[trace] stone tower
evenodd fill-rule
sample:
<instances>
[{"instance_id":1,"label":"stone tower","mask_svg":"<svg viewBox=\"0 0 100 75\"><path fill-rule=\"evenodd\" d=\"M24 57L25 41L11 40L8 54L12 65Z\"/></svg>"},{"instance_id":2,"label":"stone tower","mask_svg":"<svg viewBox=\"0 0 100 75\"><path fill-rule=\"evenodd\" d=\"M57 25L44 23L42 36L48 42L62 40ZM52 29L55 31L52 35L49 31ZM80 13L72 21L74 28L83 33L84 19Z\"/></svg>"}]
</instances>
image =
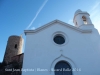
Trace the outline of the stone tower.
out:
<instances>
[{"instance_id":1,"label":"stone tower","mask_svg":"<svg viewBox=\"0 0 100 75\"><path fill-rule=\"evenodd\" d=\"M11 57L18 55L22 53L23 42L23 38L20 36L12 35L14 36L10 36L8 40L5 53L4 58L3 62L4 60L6 63L11 62Z\"/></svg>"}]
</instances>

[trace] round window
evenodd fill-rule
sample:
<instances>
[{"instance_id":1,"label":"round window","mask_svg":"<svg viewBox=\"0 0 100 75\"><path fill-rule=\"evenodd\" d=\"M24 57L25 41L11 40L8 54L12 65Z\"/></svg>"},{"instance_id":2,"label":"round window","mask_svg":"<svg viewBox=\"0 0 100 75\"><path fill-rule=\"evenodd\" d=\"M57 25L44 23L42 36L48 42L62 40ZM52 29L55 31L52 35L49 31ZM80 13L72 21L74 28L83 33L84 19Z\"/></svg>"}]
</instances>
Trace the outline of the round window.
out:
<instances>
[{"instance_id":1,"label":"round window","mask_svg":"<svg viewBox=\"0 0 100 75\"><path fill-rule=\"evenodd\" d=\"M57 44L64 44L65 42L65 38L61 35L56 35L53 40L55 40L53 41Z\"/></svg>"}]
</instances>

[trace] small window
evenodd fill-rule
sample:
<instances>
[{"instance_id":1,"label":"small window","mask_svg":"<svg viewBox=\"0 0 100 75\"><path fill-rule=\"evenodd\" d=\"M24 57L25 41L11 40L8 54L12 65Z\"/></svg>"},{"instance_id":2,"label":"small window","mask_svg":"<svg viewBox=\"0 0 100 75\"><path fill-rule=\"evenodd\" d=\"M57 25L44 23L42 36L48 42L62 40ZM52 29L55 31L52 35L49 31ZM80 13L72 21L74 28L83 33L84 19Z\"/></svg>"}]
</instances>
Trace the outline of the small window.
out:
<instances>
[{"instance_id":1,"label":"small window","mask_svg":"<svg viewBox=\"0 0 100 75\"><path fill-rule=\"evenodd\" d=\"M56 35L53 40L55 40L53 41L57 44L64 44L65 43L65 39L64 38L62 35Z\"/></svg>"},{"instance_id":2,"label":"small window","mask_svg":"<svg viewBox=\"0 0 100 75\"><path fill-rule=\"evenodd\" d=\"M17 44L15 44L15 50L17 48Z\"/></svg>"},{"instance_id":3,"label":"small window","mask_svg":"<svg viewBox=\"0 0 100 75\"><path fill-rule=\"evenodd\" d=\"M77 21L76 24L77 26Z\"/></svg>"},{"instance_id":4,"label":"small window","mask_svg":"<svg viewBox=\"0 0 100 75\"><path fill-rule=\"evenodd\" d=\"M84 24L87 24L87 21L85 16L82 16L82 17Z\"/></svg>"}]
</instances>

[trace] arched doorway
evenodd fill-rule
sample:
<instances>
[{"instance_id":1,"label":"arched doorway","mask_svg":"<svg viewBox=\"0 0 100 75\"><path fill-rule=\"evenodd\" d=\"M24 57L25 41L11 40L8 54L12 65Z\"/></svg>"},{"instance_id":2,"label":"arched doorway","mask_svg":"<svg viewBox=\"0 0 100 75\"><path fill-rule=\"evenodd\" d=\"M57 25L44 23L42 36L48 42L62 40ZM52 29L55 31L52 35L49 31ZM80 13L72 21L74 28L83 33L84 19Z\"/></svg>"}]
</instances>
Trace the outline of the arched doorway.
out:
<instances>
[{"instance_id":1,"label":"arched doorway","mask_svg":"<svg viewBox=\"0 0 100 75\"><path fill-rule=\"evenodd\" d=\"M67 62L63 61L58 62L55 66L55 75L72 75L72 71L70 66Z\"/></svg>"}]
</instances>

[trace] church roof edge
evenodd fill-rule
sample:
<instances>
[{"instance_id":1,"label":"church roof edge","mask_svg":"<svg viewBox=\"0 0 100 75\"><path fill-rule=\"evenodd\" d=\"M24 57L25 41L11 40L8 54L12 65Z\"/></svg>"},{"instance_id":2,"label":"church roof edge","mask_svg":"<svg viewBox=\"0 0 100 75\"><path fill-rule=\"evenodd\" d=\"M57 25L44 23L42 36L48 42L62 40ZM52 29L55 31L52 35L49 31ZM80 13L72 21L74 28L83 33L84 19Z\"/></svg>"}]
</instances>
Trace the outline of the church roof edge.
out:
<instances>
[{"instance_id":1,"label":"church roof edge","mask_svg":"<svg viewBox=\"0 0 100 75\"><path fill-rule=\"evenodd\" d=\"M91 30L84 30L71 25L57 19L55 20L54 20L46 24L45 24L42 26L34 30L24 30L25 36L27 32L28 33L35 33L50 26L54 24L55 23L59 23L65 26L65 27L69 27L70 28L78 31L82 33L91 33L93 31Z\"/></svg>"}]
</instances>

